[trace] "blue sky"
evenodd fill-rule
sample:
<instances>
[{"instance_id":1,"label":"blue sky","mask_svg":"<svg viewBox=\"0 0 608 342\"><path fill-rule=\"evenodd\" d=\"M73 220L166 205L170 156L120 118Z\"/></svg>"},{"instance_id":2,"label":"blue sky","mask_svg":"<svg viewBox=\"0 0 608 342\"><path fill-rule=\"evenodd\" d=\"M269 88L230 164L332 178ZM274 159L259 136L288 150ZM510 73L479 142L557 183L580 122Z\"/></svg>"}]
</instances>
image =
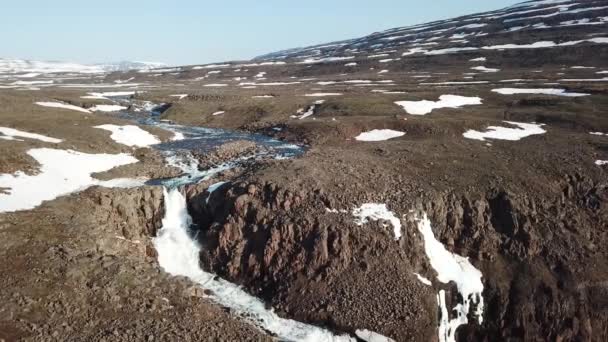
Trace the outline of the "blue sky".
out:
<instances>
[{"instance_id":1,"label":"blue sky","mask_svg":"<svg viewBox=\"0 0 608 342\"><path fill-rule=\"evenodd\" d=\"M385 29L500 8L519 2L514 0L308 0L295 2L287 0L234 0L230 1L164 0L21 0L2 5L2 19L0 23L0 57L45 60L62 60L86 63L109 62L125 60L159 61L171 64L191 64L243 59L278 50L357 37Z\"/></svg>"}]
</instances>

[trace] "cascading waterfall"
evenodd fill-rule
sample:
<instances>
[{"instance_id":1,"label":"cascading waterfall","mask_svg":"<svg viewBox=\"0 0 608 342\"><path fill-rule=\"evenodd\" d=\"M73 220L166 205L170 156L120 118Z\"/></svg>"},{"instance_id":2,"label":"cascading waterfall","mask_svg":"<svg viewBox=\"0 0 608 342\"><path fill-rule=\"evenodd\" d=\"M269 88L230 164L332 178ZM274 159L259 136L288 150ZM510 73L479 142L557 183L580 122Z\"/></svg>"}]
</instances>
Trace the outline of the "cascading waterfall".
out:
<instances>
[{"instance_id":1,"label":"cascading waterfall","mask_svg":"<svg viewBox=\"0 0 608 342\"><path fill-rule=\"evenodd\" d=\"M170 189L164 188L165 215L162 221L162 226L153 242L158 254L158 261L161 267L168 273L175 276L184 276L198 284L209 293L208 297L217 303L228 308L241 317L251 322L260 328L271 332L284 341L336 342L357 341L348 335L335 335L329 331L321 328L296 321L279 317L272 310L268 310L261 300L248 294L238 286L204 271L199 267L199 258L200 246L191 236L190 228L191 218L187 210L186 200L177 187Z\"/></svg>"}]
</instances>

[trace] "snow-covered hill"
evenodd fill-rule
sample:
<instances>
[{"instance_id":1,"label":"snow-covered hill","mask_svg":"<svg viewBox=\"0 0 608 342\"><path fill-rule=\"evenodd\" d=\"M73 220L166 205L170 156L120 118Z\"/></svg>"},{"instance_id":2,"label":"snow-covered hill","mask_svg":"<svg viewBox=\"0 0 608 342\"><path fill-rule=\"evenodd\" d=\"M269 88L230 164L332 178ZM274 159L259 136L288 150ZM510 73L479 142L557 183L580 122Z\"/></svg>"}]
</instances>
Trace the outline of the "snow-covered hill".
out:
<instances>
[{"instance_id":1,"label":"snow-covered hill","mask_svg":"<svg viewBox=\"0 0 608 342\"><path fill-rule=\"evenodd\" d=\"M115 63L88 65L68 62L54 61L38 61L15 59L6 59L0 58L0 74L16 74L29 73L33 74L66 73L76 73L89 74L133 70L148 70L167 66L163 63L153 62L134 62L126 61Z\"/></svg>"},{"instance_id":2,"label":"snow-covered hill","mask_svg":"<svg viewBox=\"0 0 608 342\"><path fill-rule=\"evenodd\" d=\"M131 70L146 71L159 68L163 68L167 66L167 64L160 62L153 62L131 61L120 61L122 62L104 64L100 64L96 65L103 68L105 72L126 71Z\"/></svg>"},{"instance_id":3,"label":"snow-covered hill","mask_svg":"<svg viewBox=\"0 0 608 342\"><path fill-rule=\"evenodd\" d=\"M255 58L259 60L292 60L311 63L349 60L364 57L386 59L396 56L433 55L484 49L489 50L523 48L527 45L531 48L541 48L549 45L568 44L563 46L577 45L595 39L608 31L608 0L537 0L522 3L498 10L405 27L396 28L374 33L364 37L301 48L291 49L268 54ZM515 43L523 46L507 45Z\"/></svg>"}]
</instances>

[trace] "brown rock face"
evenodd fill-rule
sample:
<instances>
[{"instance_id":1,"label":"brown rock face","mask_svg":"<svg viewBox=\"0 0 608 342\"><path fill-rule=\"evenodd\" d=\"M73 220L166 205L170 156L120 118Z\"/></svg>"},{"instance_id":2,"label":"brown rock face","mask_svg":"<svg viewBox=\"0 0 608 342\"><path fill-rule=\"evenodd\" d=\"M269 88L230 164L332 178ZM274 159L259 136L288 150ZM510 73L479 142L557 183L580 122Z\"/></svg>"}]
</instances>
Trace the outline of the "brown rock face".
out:
<instances>
[{"instance_id":1,"label":"brown rock face","mask_svg":"<svg viewBox=\"0 0 608 342\"><path fill-rule=\"evenodd\" d=\"M164 214L163 197L162 187L140 187L132 189L116 189L94 188L90 189L86 192L97 205L93 207L95 212L90 213L99 222L105 222L104 229L109 231L100 232L100 236L97 247L109 254L122 255L131 255L135 254L155 257L155 250L151 243L150 238L155 236L157 231L161 226L161 221Z\"/></svg>"},{"instance_id":2,"label":"brown rock face","mask_svg":"<svg viewBox=\"0 0 608 342\"><path fill-rule=\"evenodd\" d=\"M263 297L284 314L301 320L351 332L356 328L367 327L399 340L435 338L437 316L434 298L437 289L424 287L412 279L411 274L422 269L433 280L434 273L422 248L422 241L413 222L404 219L404 237L396 244L387 228L379 221L358 229L349 214L327 213L325 208L336 201L319 191L287 190L272 184L239 183L223 185L210 196L207 192L188 191L191 212L201 231L200 239L205 248L201 260L204 267L244 286L252 293ZM606 240L605 234L592 227L608 226L605 202L608 185L576 176L566 178L558 185L560 196L549 198L545 195L517 194L495 188L484 195L470 194L437 193L430 198L409 204L409 208L425 211L431 219L436 236L449 250L469 258L483 272L485 308L483 325L470 324L459 329L458 340L534 340L549 337L556 340L585 340L605 335L608 312L604 304L605 282L585 271L588 264L606 257L594 244ZM450 300L454 304L457 299L455 289ZM395 211L407 214L405 207Z\"/></svg>"}]
</instances>

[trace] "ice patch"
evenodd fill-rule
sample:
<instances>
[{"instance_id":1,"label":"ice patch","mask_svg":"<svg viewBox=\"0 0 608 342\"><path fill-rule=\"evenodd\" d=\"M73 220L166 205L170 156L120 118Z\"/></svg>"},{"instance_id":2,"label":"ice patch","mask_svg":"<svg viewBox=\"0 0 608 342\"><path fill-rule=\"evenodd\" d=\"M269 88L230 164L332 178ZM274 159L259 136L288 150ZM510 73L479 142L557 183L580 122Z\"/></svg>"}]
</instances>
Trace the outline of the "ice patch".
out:
<instances>
[{"instance_id":1,"label":"ice patch","mask_svg":"<svg viewBox=\"0 0 608 342\"><path fill-rule=\"evenodd\" d=\"M595 163L597 166L601 166L608 165L608 160L596 160Z\"/></svg>"},{"instance_id":2,"label":"ice patch","mask_svg":"<svg viewBox=\"0 0 608 342\"><path fill-rule=\"evenodd\" d=\"M478 105L482 104L482 99L478 97L467 97L455 95L441 95L438 101L430 101L426 100L416 101L400 101L394 102L399 106L403 107L406 112L413 115L425 115L432 112L434 109L447 108L459 108L466 105Z\"/></svg>"},{"instance_id":3,"label":"ice patch","mask_svg":"<svg viewBox=\"0 0 608 342\"><path fill-rule=\"evenodd\" d=\"M386 204L374 203L364 203L361 207L353 209L352 214L356 218L355 223L360 226L369 222L370 219L374 221L382 220L389 221L393 227L394 236L395 240L399 240L401 236L401 221L393 212L388 210Z\"/></svg>"},{"instance_id":4,"label":"ice patch","mask_svg":"<svg viewBox=\"0 0 608 342\"><path fill-rule=\"evenodd\" d=\"M527 123L508 121L504 121L504 122L519 128L512 128L496 126L489 126L485 132L470 130L462 134L465 138L483 141L486 139L494 139L514 141L533 135L543 134L547 132L542 128L543 124Z\"/></svg>"},{"instance_id":5,"label":"ice patch","mask_svg":"<svg viewBox=\"0 0 608 342\"><path fill-rule=\"evenodd\" d=\"M573 93L568 92L564 89L547 88L541 89L512 88L498 88L491 91L504 95L525 94L536 94L551 95L569 97L575 97L586 96L591 95L586 93L579 93L571 92Z\"/></svg>"},{"instance_id":6,"label":"ice patch","mask_svg":"<svg viewBox=\"0 0 608 342\"><path fill-rule=\"evenodd\" d=\"M292 320L282 318L267 308L265 303L247 293L237 285L224 280L215 275L203 271L199 265L200 246L191 236L189 230L191 223L191 218L187 210L186 199L176 188L169 191L164 190L165 215L162 221L162 227L159 231L157 237L152 240L157 251L159 264L164 271L174 276L185 276L208 291L206 296L220 305L229 308L231 312L259 327L276 335L279 340L294 341L338 342L354 342L355 340L346 335L338 336L324 329Z\"/></svg>"},{"instance_id":7,"label":"ice patch","mask_svg":"<svg viewBox=\"0 0 608 342\"><path fill-rule=\"evenodd\" d=\"M377 141L382 141L403 136L406 133L402 132L388 129L374 129L374 130L362 133L358 135L355 139L361 141L366 141L370 142Z\"/></svg>"},{"instance_id":8,"label":"ice patch","mask_svg":"<svg viewBox=\"0 0 608 342\"><path fill-rule=\"evenodd\" d=\"M1 138L5 140L16 140L13 138L18 137L31 139L38 140L44 142L53 143L57 144L62 142L62 140L38 134L26 132L11 128L5 127L0 127L0 133L4 134Z\"/></svg>"},{"instance_id":9,"label":"ice patch","mask_svg":"<svg viewBox=\"0 0 608 342\"><path fill-rule=\"evenodd\" d=\"M110 137L116 142L127 146L146 147L151 145L158 144L161 142L158 138L146 131L134 125L127 125L121 126L109 124L107 124L94 127L112 132Z\"/></svg>"},{"instance_id":10,"label":"ice patch","mask_svg":"<svg viewBox=\"0 0 608 342\"><path fill-rule=\"evenodd\" d=\"M212 116L216 116L221 115L225 113L225 111L218 111L213 113L212 112Z\"/></svg>"},{"instance_id":11,"label":"ice patch","mask_svg":"<svg viewBox=\"0 0 608 342\"><path fill-rule=\"evenodd\" d=\"M126 182L110 181L101 181L91 177L91 173L103 172L118 166L139 162L135 158L127 154L88 154L70 150L63 150L46 148L30 149L27 154L36 160L40 165L40 172L35 175L27 175L20 171L13 174L0 174L0 188L8 188L8 194L0 193L0 212L10 212L35 208L44 201L51 200L59 196L82 190L95 185L107 186L124 185Z\"/></svg>"},{"instance_id":12,"label":"ice patch","mask_svg":"<svg viewBox=\"0 0 608 342\"><path fill-rule=\"evenodd\" d=\"M187 97L189 95L187 94L178 94L174 95L169 95L172 97L177 97L179 101L180 100L181 100Z\"/></svg>"}]
</instances>

